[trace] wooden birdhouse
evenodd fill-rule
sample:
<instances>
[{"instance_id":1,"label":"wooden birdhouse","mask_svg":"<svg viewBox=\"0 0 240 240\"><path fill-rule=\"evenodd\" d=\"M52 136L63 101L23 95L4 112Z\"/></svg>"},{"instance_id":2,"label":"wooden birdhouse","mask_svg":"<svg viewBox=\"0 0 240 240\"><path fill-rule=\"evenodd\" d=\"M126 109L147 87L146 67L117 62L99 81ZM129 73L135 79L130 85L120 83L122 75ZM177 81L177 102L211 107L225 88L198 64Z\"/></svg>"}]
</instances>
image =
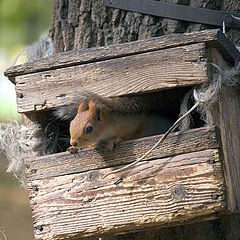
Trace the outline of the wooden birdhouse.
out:
<instances>
[{"instance_id":1,"label":"wooden birdhouse","mask_svg":"<svg viewBox=\"0 0 240 240\"><path fill-rule=\"evenodd\" d=\"M36 239L78 239L130 232L134 232L148 228L176 225L217 218L219 214L229 214L239 210L240 202L240 160L240 99L239 92L232 87L222 86L218 100L210 109L215 126L204 126L199 114L194 115L195 123L193 129L172 133L143 160L128 170L103 178L104 175L120 167L128 164L140 157L158 141L159 135L123 142L117 145L111 152L93 149L83 149L76 154L66 153L66 147L59 142L53 153L27 159L26 173ZM208 30L206 31L171 35L117 45L66 52L43 59L10 68L4 73L16 86L18 112L24 115L25 123L36 122L40 124L43 136L41 141L47 141L49 126L55 125L52 131L68 133L69 123L64 123L63 128L57 118L53 122L52 111L59 107L70 104L69 95L75 91L86 90L106 97L126 96L130 98L137 95L142 96L158 94L160 99L155 108L164 115L177 120L179 112L180 104L184 96L191 88L207 84L211 81L214 71L210 63L214 63L223 71L240 59L240 53L220 30ZM59 140L49 138L48 142Z\"/></svg>"}]
</instances>

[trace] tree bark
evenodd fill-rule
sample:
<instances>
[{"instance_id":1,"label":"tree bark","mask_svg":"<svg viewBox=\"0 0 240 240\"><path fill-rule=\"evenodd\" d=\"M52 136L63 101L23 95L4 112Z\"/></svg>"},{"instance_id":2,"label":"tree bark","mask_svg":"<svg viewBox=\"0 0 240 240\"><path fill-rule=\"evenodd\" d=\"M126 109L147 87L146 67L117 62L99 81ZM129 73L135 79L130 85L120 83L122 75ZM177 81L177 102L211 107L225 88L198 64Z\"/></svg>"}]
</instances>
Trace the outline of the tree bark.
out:
<instances>
[{"instance_id":1,"label":"tree bark","mask_svg":"<svg viewBox=\"0 0 240 240\"><path fill-rule=\"evenodd\" d=\"M173 33L199 31L210 27L211 26L190 23L174 20L128 12L121 10L109 8L103 6L103 0L54 0L53 18L49 33L53 40L56 53L75 49L101 46L138 40ZM156 240L154 239L164 240L240 240L240 216L230 216L220 217L219 219L205 222L173 227L142 231L142 232L126 234L124 235L104 237L105 240ZM164 2L213 9L231 11L239 11L240 7L240 0L161 0ZM240 35L240 31L236 29L227 29L227 35L235 44L239 44Z\"/></svg>"},{"instance_id":2,"label":"tree bark","mask_svg":"<svg viewBox=\"0 0 240 240\"><path fill-rule=\"evenodd\" d=\"M53 39L56 52L60 52L65 51L82 48L86 48L120 43L158 36L173 33L198 31L211 27L205 25L189 23L185 22L146 15L105 7L103 5L103 0L54 0L53 19L50 29L50 35ZM201 7L220 10L235 11L240 9L240 2L236 0L166 0L162 2L187 5L195 7ZM227 35L236 43L240 37L239 31L235 29L227 29Z\"/></svg>"}]
</instances>

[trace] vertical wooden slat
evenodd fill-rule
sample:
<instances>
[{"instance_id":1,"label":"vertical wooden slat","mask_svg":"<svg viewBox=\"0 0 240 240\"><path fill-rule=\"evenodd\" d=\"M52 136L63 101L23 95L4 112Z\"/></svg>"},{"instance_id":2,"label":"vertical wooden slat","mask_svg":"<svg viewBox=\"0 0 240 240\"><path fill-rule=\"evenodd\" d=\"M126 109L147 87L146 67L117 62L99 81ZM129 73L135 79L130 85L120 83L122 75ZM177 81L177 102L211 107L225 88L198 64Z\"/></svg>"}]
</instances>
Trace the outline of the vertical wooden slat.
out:
<instances>
[{"instance_id":1,"label":"vertical wooden slat","mask_svg":"<svg viewBox=\"0 0 240 240\"><path fill-rule=\"evenodd\" d=\"M240 204L240 189L239 185L240 181L240 160L239 162L240 154L240 97L239 90L232 87L228 87L223 85L221 90L219 94L219 99L217 104L213 107L212 113L214 120L215 124L219 126L221 131L222 147L224 158L224 170L226 185L228 210L231 212L239 212ZM213 48L209 50L210 56L210 61L218 65L223 71L229 68L221 55L216 49Z\"/></svg>"}]
</instances>

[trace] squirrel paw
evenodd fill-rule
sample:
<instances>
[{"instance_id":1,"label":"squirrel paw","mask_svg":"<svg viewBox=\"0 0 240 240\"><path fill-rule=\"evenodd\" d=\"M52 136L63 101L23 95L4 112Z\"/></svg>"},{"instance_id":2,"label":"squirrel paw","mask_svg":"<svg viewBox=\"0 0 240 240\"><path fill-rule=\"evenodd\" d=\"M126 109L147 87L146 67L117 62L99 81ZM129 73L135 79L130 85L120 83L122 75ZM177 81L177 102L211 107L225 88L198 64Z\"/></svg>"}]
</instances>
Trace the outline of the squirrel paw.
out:
<instances>
[{"instance_id":1,"label":"squirrel paw","mask_svg":"<svg viewBox=\"0 0 240 240\"><path fill-rule=\"evenodd\" d=\"M105 147L106 150L108 151L112 151L114 147L115 143L114 141L108 141Z\"/></svg>"},{"instance_id":2,"label":"squirrel paw","mask_svg":"<svg viewBox=\"0 0 240 240\"><path fill-rule=\"evenodd\" d=\"M100 141L97 146L97 149L102 150L108 151L112 151L116 143L116 138L112 138L108 139L105 139Z\"/></svg>"},{"instance_id":3,"label":"squirrel paw","mask_svg":"<svg viewBox=\"0 0 240 240\"><path fill-rule=\"evenodd\" d=\"M74 147L75 146L71 146L66 150L73 154L77 153L78 152L78 148Z\"/></svg>"},{"instance_id":4,"label":"squirrel paw","mask_svg":"<svg viewBox=\"0 0 240 240\"><path fill-rule=\"evenodd\" d=\"M121 139L117 137L118 138L112 138L107 140L106 146L106 150L108 151L112 151L115 145L119 143L121 140Z\"/></svg>"}]
</instances>

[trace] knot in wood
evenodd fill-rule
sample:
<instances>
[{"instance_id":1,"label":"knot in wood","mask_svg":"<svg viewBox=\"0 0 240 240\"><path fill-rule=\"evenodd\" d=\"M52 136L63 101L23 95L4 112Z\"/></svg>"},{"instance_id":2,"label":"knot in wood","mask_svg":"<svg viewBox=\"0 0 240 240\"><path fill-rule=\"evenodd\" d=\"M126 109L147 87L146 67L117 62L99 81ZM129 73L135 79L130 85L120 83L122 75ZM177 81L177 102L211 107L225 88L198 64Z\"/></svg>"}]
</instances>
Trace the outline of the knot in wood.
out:
<instances>
[{"instance_id":1,"label":"knot in wood","mask_svg":"<svg viewBox=\"0 0 240 240\"><path fill-rule=\"evenodd\" d=\"M176 199L182 199L186 197L186 190L184 186L177 186L173 188L172 189L172 197Z\"/></svg>"}]
</instances>

